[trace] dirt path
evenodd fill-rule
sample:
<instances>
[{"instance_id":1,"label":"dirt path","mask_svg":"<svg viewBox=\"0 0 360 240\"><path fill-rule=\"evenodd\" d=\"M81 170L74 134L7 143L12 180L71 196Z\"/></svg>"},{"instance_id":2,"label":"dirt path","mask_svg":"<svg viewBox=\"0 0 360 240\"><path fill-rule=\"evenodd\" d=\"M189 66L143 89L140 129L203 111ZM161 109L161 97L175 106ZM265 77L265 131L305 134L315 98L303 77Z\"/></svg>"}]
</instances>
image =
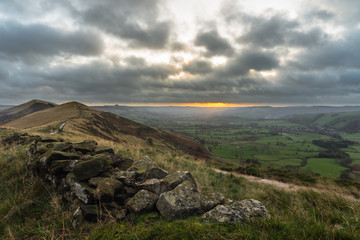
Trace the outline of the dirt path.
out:
<instances>
[{"instance_id":1,"label":"dirt path","mask_svg":"<svg viewBox=\"0 0 360 240\"><path fill-rule=\"evenodd\" d=\"M214 169L215 172L225 174L227 175L232 174L236 176L242 177L250 181L259 183L264 184L268 184L287 191L307 190L308 191L310 190L315 192L322 193L329 193L341 196L349 200L356 201L360 201L360 199L358 199L354 198L354 196L344 193L337 193L333 191L326 189L322 189L314 187L310 187L302 186L290 183L286 183L274 180L260 178L255 176L247 175L234 172L229 172L218 169Z\"/></svg>"}]
</instances>

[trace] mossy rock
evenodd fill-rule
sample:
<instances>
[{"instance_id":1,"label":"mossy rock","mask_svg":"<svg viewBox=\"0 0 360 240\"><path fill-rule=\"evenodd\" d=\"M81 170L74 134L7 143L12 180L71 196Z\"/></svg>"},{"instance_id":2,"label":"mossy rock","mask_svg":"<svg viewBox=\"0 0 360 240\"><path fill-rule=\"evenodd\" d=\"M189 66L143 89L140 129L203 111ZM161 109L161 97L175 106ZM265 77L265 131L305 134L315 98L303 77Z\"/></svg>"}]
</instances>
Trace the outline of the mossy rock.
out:
<instances>
[{"instance_id":1,"label":"mossy rock","mask_svg":"<svg viewBox=\"0 0 360 240\"><path fill-rule=\"evenodd\" d=\"M99 182L96 189L95 194L96 199L100 200L103 202L110 202L114 200L115 194L119 193L123 187L123 185L120 181L110 178L105 178Z\"/></svg>"},{"instance_id":2,"label":"mossy rock","mask_svg":"<svg viewBox=\"0 0 360 240\"><path fill-rule=\"evenodd\" d=\"M154 210L155 205L158 199L158 195L146 190L142 190L138 192L135 195L127 201L125 207L130 210L129 211L137 213L149 212Z\"/></svg>"},{"instance_id":3,"label":"mossy rock","mask_svg":"<svg viewBox=\"0 0 360 240\"><path fill-rule=\"evenodd\" d=\"M201 195L194 184L190 180L186 180L183 182L174 189L170 191L162 193L159 198L156 206L162 216L169 219L180 219L185 218L196 215L200 215L204 213L204 210L202 206L202 200Z\"/></svg>"},{"instance_id":4,"label":"mossy rock","mask_svg":"<svg viewBox=\"0 0 360 240\"><path fill-rule=\"evenodd\" d=\"M93 177L95 177L107 170L111 167L111 159L109 156L105 155L97 155L92 158L94 159L87 160L79 163L74 167L73 172L76 178L80 181L87 180Z\"/></svg>"}]
</instances>

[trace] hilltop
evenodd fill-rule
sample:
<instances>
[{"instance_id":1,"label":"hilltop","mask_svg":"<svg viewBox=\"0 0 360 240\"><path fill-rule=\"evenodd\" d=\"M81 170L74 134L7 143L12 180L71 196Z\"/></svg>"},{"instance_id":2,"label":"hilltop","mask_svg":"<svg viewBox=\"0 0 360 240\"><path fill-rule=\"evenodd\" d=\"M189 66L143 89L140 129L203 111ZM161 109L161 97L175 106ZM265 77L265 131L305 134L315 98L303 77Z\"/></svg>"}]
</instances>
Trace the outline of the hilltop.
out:
<instances>
[{"instance_id":1,"label":"hilltop","mask_svg":"<svg viewBox=\"0 0 360 240\"><path fill-rule=\"evenodd\" d=\"M30 101L25 103L17 106L6 109L0 111L0 125L3 124L10 122L13 120L17 119L30 114L36 112L55 107L57 105L53 103L40 100L32 100Z\"/></svg>"},{"instance_id":2,"label":"hilltop","mask_svg":"<svg viewBox=\"0 0 360 240\"><path fill-rule=\"evenodd\" d=\"M180 150L186 153L201 157L206 157L210 154L205 147L187 137L140 124L115 114L94 109L78 102L69 102L42 111L36 112L15 120L3 125L3 127L9 128L26 129L30 131L37 131L45 133L53 132L62 124L66 122L65 131L69 133L78 134L85 134L85 135L99 138L110 141L141 144L154 145L160 148L165 148L171 150Z\"/></svg>"}]
</instances>

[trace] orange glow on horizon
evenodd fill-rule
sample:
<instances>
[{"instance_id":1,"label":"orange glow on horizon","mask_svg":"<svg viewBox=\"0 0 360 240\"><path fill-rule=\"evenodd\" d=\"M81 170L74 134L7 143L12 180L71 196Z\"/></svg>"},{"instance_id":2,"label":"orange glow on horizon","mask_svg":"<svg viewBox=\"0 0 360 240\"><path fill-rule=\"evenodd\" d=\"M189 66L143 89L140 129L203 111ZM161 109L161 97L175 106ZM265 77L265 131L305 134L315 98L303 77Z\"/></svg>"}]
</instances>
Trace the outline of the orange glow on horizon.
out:
<instances>
[{"instance_id":1,"label":"orange glow on horizon","mask_svg":"<svg viewBox=\"0 0 360 240\"><path fill-rule=\"evenodd\" d=\"M116 105L123 106L135 106L160 107L166 107L170 106L179 107L197 107L216 108L221 108L240 107L245 107L260 106L264 106L264 104L256 104L246 103L248 104L230 103L216 102L214 103L144 103L124 104L118 104Z\"/></svg>"},{"instance_id":2,"label":"orange glow on horizon","mask_svg":"<svg viewBox=\"0 0 360 240\"><path fill-rule=\"evenodd\" d=\"M245 104L231 103L227 103L219 102L217 103L178 103L173 105L176 106L183 106L196 107L200 107L217 108L234 107L243 107L254 106L254 104Z\"/></svg>"}]
</instances>

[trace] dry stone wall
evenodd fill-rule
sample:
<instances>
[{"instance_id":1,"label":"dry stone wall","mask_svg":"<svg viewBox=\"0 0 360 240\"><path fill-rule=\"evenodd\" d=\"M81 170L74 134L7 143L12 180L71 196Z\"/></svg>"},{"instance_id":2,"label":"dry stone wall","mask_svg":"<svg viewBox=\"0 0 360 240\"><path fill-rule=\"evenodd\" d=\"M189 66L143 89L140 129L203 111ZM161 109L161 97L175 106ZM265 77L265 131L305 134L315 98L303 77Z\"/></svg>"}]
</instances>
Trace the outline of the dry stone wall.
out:
<instances>
[{"instance_id":1,"label":"dry stone wall","mask_svg":"<svg viewBox=\"0 0 360 240\"><path fill-rule=\"evenodd\" d=\"M113 149L100 147L95 141L89 140L78 143L66 142L62 140L46 138L24 134L14 134L1 140L3 145L29 144L28 153L28 167L37 175L50 183L65 200L71 202L74 207L74 226L83 220L94 221L103 220L109 218L116 219L120 221L125 219L129 213L139 213L158 211L165 219L180 219L192 216L202 216L203 221L213 221L233 223L240 222L247 219L262 218L271 218L265 206L257 200L249 199L241 201L234 201L227 199L220 193L205 195L200 192L194 179L189 171L177 171L170 174L159 166L147 156L135 161L115 154Z\"/></svg>"}]
</instances>

